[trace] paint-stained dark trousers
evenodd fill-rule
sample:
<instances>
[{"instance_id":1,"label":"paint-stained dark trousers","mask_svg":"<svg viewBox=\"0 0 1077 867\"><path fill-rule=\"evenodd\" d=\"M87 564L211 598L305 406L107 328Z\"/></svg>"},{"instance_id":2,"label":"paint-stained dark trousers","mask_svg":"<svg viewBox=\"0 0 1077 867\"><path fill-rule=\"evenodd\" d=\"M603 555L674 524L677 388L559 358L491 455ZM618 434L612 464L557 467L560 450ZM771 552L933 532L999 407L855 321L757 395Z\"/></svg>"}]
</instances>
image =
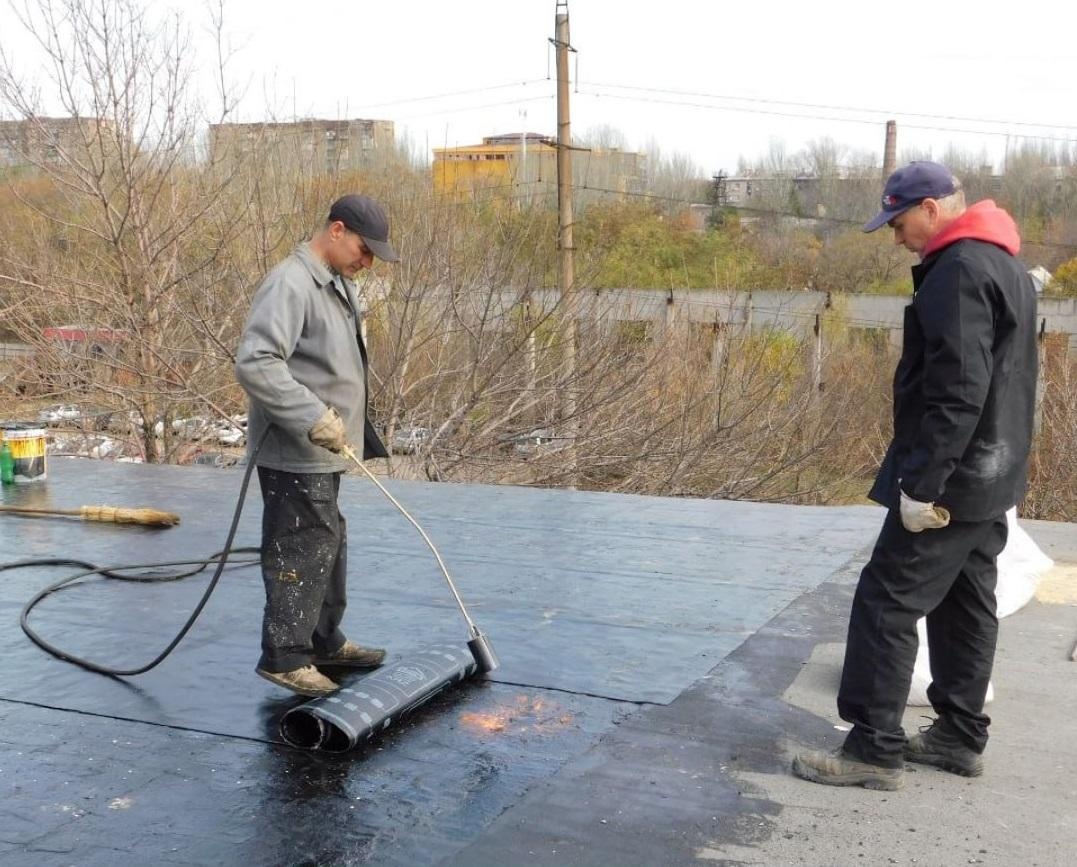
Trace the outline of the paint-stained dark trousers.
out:
<instances>
[{"instance_id":1,"label":"paint-stained dark trousers","mask_svg":"<svg viewBox=\"0 0 1077 867\"><path fill-rule=\"evenodd\" d=\"M258 467L263 503L261 563L266 595L262 634L262 655L258 667L271 672L289 671L309 664L315 656L335 652L346 640L339 627L346 605L347 541L346 522L337 505L340 473L299 474Z\"/></svg>"},{"instance_id":2,"label":"paint-stained dark trousers","mask_svg":"<svg viewBox=\"0 0 1077 867\"><path fill-rule=\"evenodd\" d=\"M944 725L977 752L984 752L990 718L982 713L997 643L996 559L1006 543L1007 527L1005 516L979 522L952 522L948 527L914 534L903 529L897 509L889 512L868 564L863 568L853 601L838 706L840 717L853 724L843 749L862 760L887 767L901 767L905 734L901 726L918 647L916 621L926 615L933 683L927 695Z\"/></svg>"}]
</instances>

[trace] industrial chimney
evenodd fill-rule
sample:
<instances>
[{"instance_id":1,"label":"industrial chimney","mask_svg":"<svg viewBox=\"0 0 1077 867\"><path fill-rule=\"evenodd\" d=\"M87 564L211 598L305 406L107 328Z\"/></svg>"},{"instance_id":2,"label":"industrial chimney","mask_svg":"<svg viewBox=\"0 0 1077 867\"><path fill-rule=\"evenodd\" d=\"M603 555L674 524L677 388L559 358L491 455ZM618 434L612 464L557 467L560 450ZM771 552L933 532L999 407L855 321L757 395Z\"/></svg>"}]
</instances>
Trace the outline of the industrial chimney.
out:
<instances>
[{"instance_id":1,"label":"industrial chimney","mask_svg":"<svg viewBox=\"0 0 1077 867\"><path fill-rule=\"evenodd\" d=\"M896 121L891 120L886 123L886 133L883 166L883 180L896 170L896 140L897 132Z\"/></svg>"}]
</instances>

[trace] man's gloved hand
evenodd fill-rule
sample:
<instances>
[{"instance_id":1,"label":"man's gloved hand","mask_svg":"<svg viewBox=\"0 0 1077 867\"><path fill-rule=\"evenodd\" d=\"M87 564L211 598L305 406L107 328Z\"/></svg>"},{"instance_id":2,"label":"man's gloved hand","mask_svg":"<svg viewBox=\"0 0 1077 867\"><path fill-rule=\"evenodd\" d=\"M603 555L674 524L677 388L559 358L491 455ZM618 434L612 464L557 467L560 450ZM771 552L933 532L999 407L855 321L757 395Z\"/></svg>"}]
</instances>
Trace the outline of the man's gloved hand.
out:
<instances>
[{"instance_id":1,"label":"man's gloved hand","mask_svg":"<svg viewBox=\"0 0 1077 867\"><path fill-rule=\"evenodd\" d=\"M340 453L347 444L345 425L336 408L329 407L321 417L309 431L308 436L311 442L328 450L335 453Z\"/></svg>"},{"instance_id":2,"label":"man's gloved hand","mask_svg":"<svg viewBox=\"0 0 1077 867\"><path fill-rule=\"evenodd\" d=\"M913 533L918 533L926 529L936 529L946 527L950 521L950 515L947 509L937 506L932 503L924 503L913 499L900 491L900 514L902 523L906 530Z\"/></svg>"}]
</instances>

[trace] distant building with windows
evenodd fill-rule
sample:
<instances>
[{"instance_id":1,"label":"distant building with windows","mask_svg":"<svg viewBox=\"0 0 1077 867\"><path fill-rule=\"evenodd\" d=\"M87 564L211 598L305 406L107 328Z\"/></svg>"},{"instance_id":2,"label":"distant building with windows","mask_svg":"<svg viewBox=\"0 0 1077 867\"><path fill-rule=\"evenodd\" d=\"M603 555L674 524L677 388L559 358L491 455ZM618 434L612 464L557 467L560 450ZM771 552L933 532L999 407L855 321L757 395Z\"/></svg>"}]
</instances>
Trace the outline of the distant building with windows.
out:
<instances>
[{"instance_id":1,"label":"distant building with windows","mask_svg":"<svg viewBox=\"0 0 1077 867\"><path fill-rule=\"evenodd\" d=\"M60 166L65 162L64 155L70 158L81 159L96 140L101 127L112 129L111 122L104 119L91 117L33 117L21 120L0 120L0 170L14 170L33 174L52 166Z\"/></svg>"},{"instance_id":2,"label":"distant building with windows","mask_svg":"<svg viewBox=\"0 0 1077 867\"><path fill-rule=\"evenodd\" d=\"M733 207L749 207L758 202L773 199L780 194L786 194L791 189L802 195L810 193L818 184L818 179L808 176L765 176L744 175L740 176L721 176L720 181L720 193L721 203Z\"/></svg>"},{"instance_id":3,"label":"distant building with windows","mask_svg":"<svg viewBox=\"0 0 1077 867\"><path fill-rule=\"evenodd\" d=\"M208 154L212 163L250 162L252 166L263 168L267 165L305 175L319 175L367 169L382 165L395 155L395 130L393 121L357 119L339 120L303 119L289 122L267 122L214 124L209 127Z\"/></svg>"},{"instance_id":4,"label":"distant building with windows","mask_svg":"<svg viewBox=\"0 0 1077 867\"><path fill-rule=\"evenodd\" d=\"M432 174L434 189L437 194L460 199L481 195L494 199L510 199L520 203L556 200L557 168L557 143L554 138L533 132L521 132L484 137L480 144L448 148L435 148ZM643 154L615 149L590 149L580 147L572 150L574 194L578 203L597 197L623 196L641 192L646 165Z\"/></svg>"}]
</instances>

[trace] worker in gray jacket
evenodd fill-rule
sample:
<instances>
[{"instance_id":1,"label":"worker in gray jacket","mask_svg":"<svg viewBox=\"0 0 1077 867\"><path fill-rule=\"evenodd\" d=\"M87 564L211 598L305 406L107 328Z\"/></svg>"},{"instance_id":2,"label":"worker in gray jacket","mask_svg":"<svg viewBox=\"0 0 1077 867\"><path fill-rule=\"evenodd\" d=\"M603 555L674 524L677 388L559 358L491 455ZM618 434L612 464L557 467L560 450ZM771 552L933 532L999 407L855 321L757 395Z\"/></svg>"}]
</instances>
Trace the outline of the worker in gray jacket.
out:
<instances>
[{"instance_id":1,"label":"worker in gray jacket","mask_svg":"<svg viewBox=\"0 0 1077 867\"><path fill-rule=\"evenodd\" d=\"M347 547L346 522L337 505L340 477L347 465L339 453L345 445L363 443L363 458L386 457L387 452L367 418L367 355L360 329L360 310L353 278L377 258L389 262L400 261L388 238L388 221L382 206L366 196L348 195L334 202L324 226L271 271L256 290L237 354L236 377L249 396L248 450L257 467L263 500L261 560L266 596L262 635L262 653L256 672L267 680L306 696L326 695L339 687L319 670L319 666L376 667L383 662L385 650L364 647L347 640L339 628L346 605Z\"/></svg>"}]
</instances>

